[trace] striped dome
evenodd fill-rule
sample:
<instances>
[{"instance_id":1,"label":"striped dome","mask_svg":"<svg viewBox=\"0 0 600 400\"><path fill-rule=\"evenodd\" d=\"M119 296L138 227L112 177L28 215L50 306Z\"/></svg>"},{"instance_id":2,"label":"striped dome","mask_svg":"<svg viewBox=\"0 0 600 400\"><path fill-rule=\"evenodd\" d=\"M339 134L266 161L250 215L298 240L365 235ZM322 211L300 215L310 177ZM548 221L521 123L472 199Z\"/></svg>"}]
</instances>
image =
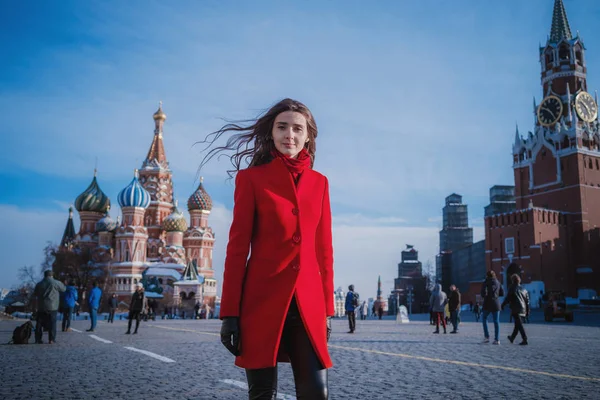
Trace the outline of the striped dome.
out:
<instances>
[{"instance_id":1,"label":"striped dome","mask_svg":"<svg viewBox=\"0 0 600 400\"><path fill-rule=\"evenodd\" d=\"M79 212L86 211L105 213L110 207L110 200L106 194L101 190L97 182L96 176L96 172L94 172L93 180L86 190L77 197L75 201L75 207Z\"/></svg>"},{"instance_id":2,"label":"striped dome","mask_svg":"<svg viewBox=\"0 0 600 400\"><path fill-rule=\"evenodd\" d=\"M182 212L179 211L177 207L177 203L176 201L171 214L164 219L162 226L164 230L168 232L172 232L176 231L179 232L183 232L187 230L187 223L185 217Z\"/></svg>"},{"instance_id":3,"label":"striped dome","mask_svg":"<svg viewBox=\"0 0 600 400\"><path fill-rule=\"evenodd\" d=\"M114 231L117 227L117 222L116 222L112 219L108 213L106 213L103 218L97 221L96 226L96 232L110 232Z\"/></svg>"},{"instance_id":4,"label":"striped dome","mask_svg":"<svg viewBox=\"0 0 600 400\"><path fill-rule=\"evenodd\" d=\"M118 195L118 201L121 207L138 207L145 208L149 205L150 201L150 195L144 187L139 183L138 178L138 173L136 168L133 179L128 186L121 191Z\"/></svg>"},{"instance_id":5,"label":"striped dome","mask_svg":"<svg viewBox=\"0 0 600 400\"><path fill-rule=\"evenodd\" d=\"M210 211L212 208L212 199L206 191L203 186L203 177L200 178L200 183L196 191L192 194L188 200L188 211L197 210L203 210Z\"/></svg>"}]
</instances>

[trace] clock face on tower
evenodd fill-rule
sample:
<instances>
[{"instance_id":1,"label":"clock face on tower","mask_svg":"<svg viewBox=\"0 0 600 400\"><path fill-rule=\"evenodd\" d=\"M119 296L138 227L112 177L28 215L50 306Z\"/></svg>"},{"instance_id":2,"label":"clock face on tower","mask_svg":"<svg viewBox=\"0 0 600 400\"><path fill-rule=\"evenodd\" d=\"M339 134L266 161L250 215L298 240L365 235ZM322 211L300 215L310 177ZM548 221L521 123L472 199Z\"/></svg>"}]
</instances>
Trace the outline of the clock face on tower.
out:
<instances>
[{"instance_id":1,"label":"clock face on tower","mask_svg":"<svg viewBox=\"0 0 600 400\"><path fill-rule=\"evenodd\" d=\"M545 98L544 98L539 107L537 115L539 123L544 126L550 126L556 124L562 115L563 109L562 101L557 96L551 95Z\"/></svg>"},{"instance_id":2,"label":"clock face on tower","mask_svg":"<svg viewBox=\"0 0 600 400\"><path fill-rule=\"evenodd\" d=\"M576 96L575 101L575 107L577 114L583 121L587 122L591 122L595 120L598 115L598 108L596 103L593 98L588 92L582 91Z\"/></svg>"}]
</instances>

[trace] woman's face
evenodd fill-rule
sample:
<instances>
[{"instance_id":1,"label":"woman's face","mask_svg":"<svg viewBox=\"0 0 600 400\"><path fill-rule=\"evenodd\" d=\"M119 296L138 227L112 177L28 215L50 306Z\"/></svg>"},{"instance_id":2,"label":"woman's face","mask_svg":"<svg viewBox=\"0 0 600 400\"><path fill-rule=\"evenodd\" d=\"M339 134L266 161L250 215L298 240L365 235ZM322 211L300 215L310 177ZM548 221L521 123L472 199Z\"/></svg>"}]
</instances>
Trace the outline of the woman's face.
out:
<instances>
[{"instance_id":1,"label":"woman's face","mask_svg":"<svg viewBox=\"0 0 600 400\"><path fill-rule=\"evenodd\" d=\"M286 111L277 115L273 125L272 136L276 149L283 154L295 159L305 145L308 140L308 135L307 122L305 116L299 112L291 111Z\"/></svg>"}]
</instances>

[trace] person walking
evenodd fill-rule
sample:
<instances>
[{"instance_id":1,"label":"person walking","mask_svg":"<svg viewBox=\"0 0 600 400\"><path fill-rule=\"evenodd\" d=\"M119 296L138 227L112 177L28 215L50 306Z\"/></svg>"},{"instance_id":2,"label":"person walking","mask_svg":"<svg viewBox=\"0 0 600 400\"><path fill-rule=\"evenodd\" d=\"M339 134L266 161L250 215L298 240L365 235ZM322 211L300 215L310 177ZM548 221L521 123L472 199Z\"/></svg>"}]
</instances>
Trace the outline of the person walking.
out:
<instances>
[{"instance_id":1,"label":"person walking","mask_svg":"<svg viewBox=\"0 0 600 400\"><path fill-rule=\"evenodd\" d=\"M518 333L521 334L522 341L519 345L528 345L528 339L523 324L523 318L529 317L530 311L530 303L529 294L525 288L521 284L521 277L517 274L513 274L511 277L512 286L508 289L508 292L501 306L503 310L507 303L510 305L511 311L511 315L513 316L514 324L514 329L512 334L508 336L508 340L513 343Z\"/></svg>"},{"instance_id":2,"label":"person walking","mask_svg":"<svg viewBox=\"0 0 600 400\"><path fill-rule=\"evenodd\" d=\"M98 282L93 282L93 287L90 292L88 298L88 304L91 322L91 327L86 332L94 332L96 327L97 321L97 315L100 303L102 292L98 286Z\"/></svg>"},{"instance_id":3,"label":"person walking","mask_svg":"<svg viewBox=\"0 0 600 400\"><path fill-rule=\"evenodd\" d=\"M479 320L481 316L481 308L479 302L477 301L474 306L473 311L474 315L475 313L476 322L479 322Z\"/></svg>"},{"instance_id":4,"label":"person walking","mask_svg":"<svg viewBox=\"0 0 600 400\"><path fill-rule=\"evenodd\" d=\"M458 289L455 285L450 285L450 295L448 301L448 306L450 313L450 319L453 326L453 331L449 332L452 334L458 333L459 316L461 303L461 297L460 293Z\"/></svg>"},{"instance_id":5,"label":"person walking","mask_svg":"<svg viewBox=\"0 0 600 400\"><path fill-rule=\"evenodd\" d=\"M348 318L349 325L349 329L350 329L348 333L354 333L356 328L356 309L359 304L359 294L354 291L354 285L349 285L348 289L348 293L346 294L345 305L345 311Z\"/></svg>"},{"instance_id":6,"label":"person walking","mask_svg":"<svg viewBox=\"0 0 600 400\"><path fill-rule=\"evenodd\" d=\"M441 321L443 328L444 334L448 333L447 332L446 327L446 322L444 314L446 305L448 301L446 293L442 291L441 284L436 284L433 291L429 301L431 309L434 315L435 319L436 330L432 333L439 334L439 326Z\"/></svg>"},{"instance_id":7,"label":"person walking","mask_svg":"<svg viewBox=\"0 0 600 400\"><path fill-rule=\"evenodd\" d=\"M328 179L312 169L315 158L317 127L311 112L304 104L292 99L284 99L276 104L249 126L226 125L215 133L212 143L227 132L239 132L222 147L211 150L207 158L223 150L238 150L231 158L235 168L230 174L236 173L233 216L226 253L220 314L222 321L221 342L236 358L235 365L246 369L249 399L269 399L277 397L277 362L291 362L298 399L328 399L328 370L332 365L327 345L331 330L331 318L334 314L332 223ZM251 160L247 169L241 169L241 160Z\"/></svg>"},{"instance_id":8,"label":"person walking","mask_svg":"<svg viewBox=\"0 0 600 400\"><path fill-rule=\"evenodd\" d=\"M368 311L368 306L366 301L363 301L362 305L361 306L361 320L365 320L367 319Z\"/></svg>"},{"instance_id":9,"label":"person walking","mask_svg":"<svg viewBox=\"0 0 600 400\"><path fill-rule=\"evenodd\" d=\"M496 277L495 271L491 270L486 273L486 278L481 291L481 296L483 299L483 314L482 319L484 334L484 343L489 343L489 337L490 337L487 324L487 318L491 313L494 325L494 340L493 344L498 345L500 344L499 337L499 322L501 306L499 299L499 297L504 296L504 289Z\"/></svg>"},{"instance_id":10,"label":"person walking","mask_svg":"<svg viewBox=\"0 0 600 400\"><path fill-rule=\"evenodd\" d=\"M42 344L42 336L44 326L48 330L49 340L49 344L55 343L56 337L56 327L57 315L60 299L60 293L65 292L66 288L64 284L57 280L53 279L53 272L47 269L44 273L44 278L35 287L31 297L37 298L36 328L35 329L35 343Z\"/></svg>"},{"instance_id":11,"label":"person walking","mask_svg":"<svg viewBox=\"0 0 600 400\"><path fill-rule=\"evenodd\" d=\"M132 298L130 303L128 321L128 328L126 334L131 334L131 329L134 318L136 322L135 331L132 333L137 335L142 315L148 307L147 300L146 296L145 296L143 284L138 283L136 287L136 291L133 293Z\"/></svg>"},{"instance_id":12,"label":"person walking","mask_svg":"<svg viewBox=\"0 0 600 400\"><path fill-rule=\"evenodd\" d=\"M78 293L73 281L65 282L66 290L62 293L63 303L62 314L63 318L62 325L62 332L71 331L70 325L75 305L78 299Z\"/></svg>"},{"instance_id":13,"label":"person walking","mask_svg":"<svg viewBox=\"0 0 600 400\"><path fill-rule=\"evenodd\" d=\"M114 318L116 310L118 306L118 300L117 296L114 292L110 298L109 297L108 303L109 311L109 315L107 323L114 323Z\"/></svg>"}]
</instances>

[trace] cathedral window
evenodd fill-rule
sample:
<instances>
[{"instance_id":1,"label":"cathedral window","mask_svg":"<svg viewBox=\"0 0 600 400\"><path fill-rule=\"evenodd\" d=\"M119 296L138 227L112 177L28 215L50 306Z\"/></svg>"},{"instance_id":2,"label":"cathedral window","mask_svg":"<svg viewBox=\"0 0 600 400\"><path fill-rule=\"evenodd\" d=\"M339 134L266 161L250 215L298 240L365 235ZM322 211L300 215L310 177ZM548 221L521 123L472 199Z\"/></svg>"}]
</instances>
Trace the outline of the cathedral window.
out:
<instances>
[{"instance_id":1,"label":"cathedral window","mask_svg":"<svg viewBox=\"0 0 600 400\"><path fill-rule=\"evenodd\" d=\"M583 65L583 60L582 51L579 49L577 49L575 53L575 57L578 64Z\"/></svg>"},{"instance_id":2,"label":"cathedral window","mask_svg":"<svg viewBox=\"0 0 600 400\"><path fill-rule=\"evenodd\" d=\"M596 168L597 169L599 169L600 171L600 164L598 160L598 159L595 160Z\"/></svg>"},{"instance_id":3,"label":"cathedral window","mask_svg":"<svg viewBox=\"0 0 600 400\"><path fill-rule=\"evenodd\" d=\"M562 45L559 50L559 60L562 61L568 61L570 58L570 51L567 45Z\"/></svg>"},{"instance_id":4,"label":"cathedral window","mask_svg":"<svg viewBox=\"0 0 600 400\"><path fill-rule=\"evenodd\" d=\"M589 169L593 169L593 164L591 159L589 159L589 161L588 165Z\"/></svg>"}]
</instances>

